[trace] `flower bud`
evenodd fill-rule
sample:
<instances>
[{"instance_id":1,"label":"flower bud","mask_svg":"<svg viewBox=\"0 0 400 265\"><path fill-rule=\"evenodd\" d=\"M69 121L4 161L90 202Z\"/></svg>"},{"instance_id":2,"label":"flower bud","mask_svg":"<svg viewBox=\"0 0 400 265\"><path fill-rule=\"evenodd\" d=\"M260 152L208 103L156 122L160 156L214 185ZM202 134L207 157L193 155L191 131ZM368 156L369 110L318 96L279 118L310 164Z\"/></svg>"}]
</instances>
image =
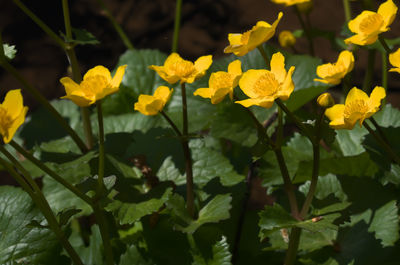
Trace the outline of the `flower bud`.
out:
<instances>
[{"instance_id":1,"label":"flower bud","mask_svg":"<svg viewBox=\"0 0 400 265\"><path fill-rule=\"evenodd\" d=\"M307 1L309 2L305 2L303 3L297 4L297 7L300 12L305 14L309 13L312 10L313 6L313 2L311 1Z\"/></svg>"},{"instance_id":2,"label":"flower bud","mask_svg":"<svg viewBox=\"0 0 400 265\"><path fill-rule=\"evenodd\" d=\"M317 98L317 102L321 107L326 108L332 107L335 103L334 99L333 98L330 93L323 93Z\"/></svg>"},{"instance_id":3,"label":"flower bud","mask_svg":"<svg viewBox=\"0 0 400 265\"><path fill-rule=\"evenodd\" d=\"M285 30L280 33L278 38L279 42L282 47L287 48L292 46L296 43L296 39L292 32Z\"/></svg>"}]
</instances>

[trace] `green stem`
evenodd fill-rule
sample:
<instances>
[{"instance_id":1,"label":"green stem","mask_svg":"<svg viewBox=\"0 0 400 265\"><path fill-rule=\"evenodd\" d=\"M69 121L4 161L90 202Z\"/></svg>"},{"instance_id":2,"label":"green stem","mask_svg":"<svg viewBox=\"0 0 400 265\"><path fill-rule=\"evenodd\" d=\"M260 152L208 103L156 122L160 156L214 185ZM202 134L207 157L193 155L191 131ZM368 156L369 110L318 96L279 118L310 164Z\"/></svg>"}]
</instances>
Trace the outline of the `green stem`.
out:
<instances>
[{"instance_id":1,"label":"green stem","mask_svg":"<svg viewBox=\"0 0 400 265\"><path fill-rule=\"evenodd\" d=\"M295 264L297 252L300 240L301 231L302 229L297 227L293 227L291 230L291 232L289 238L289 244L288 249L286 253L284 265L291 265Z\"/></svg>"},{"instance_id":2,"label":"green stem","mask_svg":"<svg viewBox=\"0 0 400 265\"><path fill-rule=\"evenodd\" d=\"M64 49L65 49L65 44L63 40L55 33L41 20L31 11L19 0L13 0L14 3L29 17L49 36L61 47Z\"/></svg>"},{"instance_id":3,"label":"green stem","mask_svg":"<svg viewBox=\"0 0 400 265\"><path fill-rule=\"evenodd\" d=\"M391 50L387 44L385 40L382 36L378 35L380 36L378 38L380 42L388 55L389 54L391 53Z\"/></svg>"},{"instance_id":4,"label":"green stem","mask_svg":"<svg viewBox=\"0 0 400 265\"><path fill-rule=\"evenodd\" d=\"M68 40L72 40L72 30L70 24L71 26L70 19L68 3L68 0L62 0L62 6L63 10L64 22L66 33L66 35Z\"/></svg>"},{"instance_id":5,"label":"green stem","mask_svg":"<svg viewBox=\"0 0 400 265\"><path fill-rule=\"evenodd\" d=\"M266 64L266 68L269 68L270 66L270 60L265 51L263 47L263 45L259 45L258 47L257 45L257 48L262 56Z\"/></svg>"},{"instance_id":6,"label":"green stem","mask_svg":"<svg viewBox=\"0 0 400 265\"><path fill-rule=\"evenodd\" d=\"M380 136L386 143L386 144L390 145L390 143L383 131L382 129L373 117L370 117L369 119L375 127L375 128L378 132Z\"/></svg>"},{"instance_id":7,"label":"green stem","mask_svg":"<svg viewBox=\"0 0 400 265\"><path fill-rule=\"evenodd\" d=\"M385 141L378 135L372 129L365 120L363 124L363 125L369 132L378 142L385 150L387 152L394 162L396 162L399 166L400 164L400 158Z\"/></svg>"},{"instance_id":8,"label":"green stem","mask_svg":"<svg viewBox=\"0 0 400 265\"><path fill-rule=\"evenodd\" d=\"M309 52L313 57L315 53L314 48L313 39L310 30L306 25L302 17L297 5L295 5L294 8L294 12L295 12L302 27L304 31L304 32L309 44Z\"/></svg>"},{"instance_id":9,"label":"green stem","mask_svg":"<svg viewBox=\"0 0 400 265\"><path fill-rule=\"evenodd\" d=\"M176 6L175 15L174 28L173 39L172 48L172 52L177 52L178 46L179 35L181 19L181 12L182 4L182 0L176 0Z\"/></svg>"},{"instance_id":10,"label":"green stem","mask_svg":"<svg viewBox=\"0 0 400 265\"><path fill-rule=\"evenodd\" d=\"M188 124L187 105L186 92L185 83L181 83L182 110L183 116L183 120L182 139L181 141L185 159L186 183L186 195L187 199L186 204L189 215L193 218L194 216L194 184L193 179L192 160L188 140Z\"/></svg>"},{"instance_id":11,"label":"green stem","mask_svg":"<svg viewBox=\"0 0 400 265\"><path fill-rule=\"evenodd\" d=\"M18 80L22 84L23 88L29 92L39 103L47 109L64 129L71 137L79 148L82 153L86 153L88 150L86 146L79 136L76 133L69 125L66 121L57 111L40 93L37 89L29 84L18 72L15 68L2 58L0 58L0 62L1 66Z\"/></svg>"},{"instance_id":12,"label":"green stem","mask_svg":"<svg viewBox=\"0 0 400 265\"><path fill-rule=\"evenodd\" d=\"M92 202L90 197L89 197L83 193L73 185L71 184L56 173L36 158L17 143L13 140L9 143L17 152L18 152L33 163L56 181L72 192L77 196L83 200L90 205L91 205Z\"/></svg>"},{"instance_id":13,"label":"green stem","mask_svg":"<svg viewBox=\"0 0 400 265\"><path fill-rule=\"evenodd\" d=\"M92 207L94 212L94 213L96 220L96 221L99 226L100 233L102 238L104 253L107 265L114 265L114 261L111 243L109 231L107 222L105 216L104 211L99 205L99 203L97 203Z\"/></svg>"},{"instance_id":14,"label":"green stem","mask_svg":"<svg viewBox=\"0 0 400 265\"><path fill-rule=\"evenodd\" d=\"M278 108L278 125L277 132L276 145L278 146L282 146L283 142L283 113L281 108Z\"/></svg>"},{"instance_id":15,"label":"green stem","mask_svg":"<svg viewBox=\"0 0 400 265\"><path fill-rule=\"evenodd\" d=\"M96 194L97 198L101 198L103 194L104 190L104 161L105 157L104 146L104 134L103 117L102 112L101 101L100 99L97 103L97 114L98 118L99 134L98 138L99 142L99 151L98 172L98 186Z\"/></svg>"},{"instance_id":16,"label":"green stem","mask_svg":"<svg viewBox=\"0 0 400 265\"><path fill-rule=\"evenodd\" d=\"M350 5L349 0L343 0L343 6L344 8L345 20L347 24L351 19L352 15L351 14L351 9Z\"/></svg>"},{"instance_id":17,"label":"green stem","mask_svg":"<svg viewBox=\"0 0 400 265\"><path fill-rule=\"evenodd\" d=\"M363 85L363 89L361 89L367 93L369 93L371 89L371 85L373 77L374 72L374 68L375 60L376 50L368 50L367 69L364 79Z\"/></svg>"},{"instance_id":18,"label":"green stem","mask_svg":"<svg viewBox=\"0 0 400 265\"><path fill-rule=\"evenodd\" d=\"M103 0L97 0L97 1L102 8L106 15L109 20L118 34L122 40L126 48L133 50L134 48L132 43L122 28L116 20L109 9L106 6Z\"/></svg>"},{"instance_id":19,"label":"green stem","mask_svg":"<svg viewBox=\"0 0 400 265\"><path fill-rule=\"evenodd\" d=\"M1 158L0 157L0 162L7 170L17 181L28 193L37 206L41 211L46 219L51 229L56 235L58 239L65 249L70 257L74 264L79 265L84 265L80 258L71 245L66 237L59 224L41 190L40 189L20 163L14 159L13 160L14 165L19 169L22 169L21 173L23 173L25 180L15 171L11 165ZM8 153L2 145L0 150L8 157L13 155ZM28 186L25 181L29 182L31 185L31 187Z\"/></svg>"},{"instance_id":20,"label":"green stem","mask_svg":"<svg viewBox=\"0 0 400 265\"><path fill-rule=\"evenodd\" d=\"M173 129L177 135L178 137L182 137L182 134L175 124L166 113L163 110L160 112L162 116L163 116Z\"/></svg>"},{"instance_id":21,"label":"green stem","mask_svg":"<svg viewBox=\"0 0 400 265\"><path fill-rule=\"evenodd\" d=\"M387 92L388 86L388 54L386 51L385 53L381 53L382 57L382 86Z\"/></svg>"}]
</instances>

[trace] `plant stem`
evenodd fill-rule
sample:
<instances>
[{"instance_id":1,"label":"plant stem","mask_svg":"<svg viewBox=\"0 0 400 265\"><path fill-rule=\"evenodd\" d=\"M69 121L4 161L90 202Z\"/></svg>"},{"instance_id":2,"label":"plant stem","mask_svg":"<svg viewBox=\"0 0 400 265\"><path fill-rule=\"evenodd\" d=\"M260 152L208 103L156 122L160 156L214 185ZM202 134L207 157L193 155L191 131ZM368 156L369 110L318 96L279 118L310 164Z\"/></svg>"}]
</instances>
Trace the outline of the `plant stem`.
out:
<instances>
[{"instance_id":1,"label":"plant stem","mask_svg":"<svg viewBox=\"0 0 400 265\"><path fill-rule=\"evenodd\" d=\"M1 158L0 157L0 162L7 170L17 181L28 193L37 206L41 211L46 219L51 229L56 235L58 239L65 249L70 257L74 264L79 265L83 265L83 263L78 255L69 242L61 228L48 203L40 189L20 163L13 158L13 162L18 169L22 170L25 179L20 176L13 168L10 164ZM1 146L3 154L4 154L8 157L13 155L8 153L3 146ZM29 182L32 186L30 188L25 181Z\"/></svg>"},{"instance_id":2,"label":"plant stem","mask_svg":"<svg viewBox=\"0 0 400 265\"><path fill-rule=\"evenodd\" d=\"M297 5L294 6L294 11L297 16L300 23L303 29L309 44L309 52L313 57L315 54L313 40L310 30L306 25L302 17Z\"/></svg>"},{"instance_id":3,"label":"plant stem","mask_svg":"<svg viewBox=\"0 0 400 265\"><path fill-rule=\"evenodd\" d=\"M179 35L181 19L181 12L182 4L182 0L176 0L175 18L174 25L173 41L172 46L172 52L177 52L178 47Z\"/></svg>"},{"instance_id":4,"label":"plant stem","mask_svg":"<svg viewBox=\"0 0 400 265\"><path fill-rule=\"evenodd\" d=\"M98 119L99 133L98 137L99 143L99 150L98 171L98 185L96 193L97 198L101 198L103 194L104 190L104 161L105 157L104 146L104 134L103 117L102 113L101 100L97 101L97 113Z\"/></svg>"},{"instance_id":5,"label":"plant stem","mask_svg":"<svg viewBox=\"0 0 400 265\"><path fill-rule=\"evenodd\" d=\"M193 218L194 216L194 186L193 179L192 160L190 151L188 143L188 122L187 107L186 92L185 83L181 83L182 110L183 116L183 120L182 139L181 141L185 159L186 183L186 204L189 215Z\"/></svg>"},{"instance_id":6,"label":"plant stem","mask_svg":"<svg viewBox=\"0 0 400 265\"><path fill-rule=\"evenodd\" d=\"M126 48L133 50L134 48L132 43L122 28L116 20L110 11L106 6L103 0L97 0L97 1L102 8L105 13L107 18L108 18L122 40Z\"/></svg>"},{"instance_id":7,"label":"plant stem","mask_svg":"<svg viewBox=\"0 0 400 265\"><path fill-rule=\"evenodd\" d=\"M19 0L13 0L14 3L29 17L50 37L61 47L64 49L65 49L65 44L63 40L55 33L41 20L31 11Z\"/></svg>"},{"instance_id":8,"label":"plant stem","mask_svg":"<svg viewBox=\"0 0 400 265\"><path fill-rule=\"evenodd\" d=\"M399 166L400 164L400 158L385 141L378 135L372 129L365 120L363 124L363 125L369 132L378 142L385 150L387 152L394 162L396 162Z\"/></svg>"},{"instance_id":9,"label":"plant stem","mask_svg":"<svg viewBox=\"0 0 400 265\"><path fill-rule=\"evenodd\" d=\"M294 264L296 260L297 250L299 245L301 232L302 229L297 227L293 227L291 230L291 232L289 238L289 244L288 249L286 253L284 264L285 265L292 265Z\"/></svg>"},{"instance_id":10,"label":"plant stem","mask_svg":"<svg viewBox=\"0 0 400 265\"><path fill-rule=\"evenodd\" d=\"M66 121L58 112L40 93L37 89L29 84L18 72L14 67L10 65L7 61L0 57L0 63L3 68L11 74L22 84L23 88L29 92L41 105L45 107L71 137L79 148L82 153L86 153L88 150L86 146L81 139L76 133L69 125Z\"/></svg>"},{"instance_id":11,"label":"plant stem","mask_svg":"<svg viewBox=\"0 0 400 265\"><path fill-rule=\"evenodd\" d=\"M104 253L107 265L114 265L114 261L111 243L108 226L107 221L104 214L104 210L99 206L99 202L98 202L91 208L93 209L97 224L99 225L99 229L101 234L103 245Z\"/></svg>"},{"instance_id":12,"label":"plant stem","mask_svg":"<svg viewBox=\"0 0 400 265\"><path fill-rule=\"evenodd\" d=\"M182 137L182 134L175 124L166 113L162 110L160 111L162 112L160 112L162 116L163 116L173 129L177 135L178 137Z\"/></svg>"},{"instance_id":13,"label":"plant stem","mask_svg":"<svg viewBox=\"0 0 400 265\"><path fill-rule=\"evenodd\" d=\"M373 117L370 117L369 119L375 127L375 128L378 132L381 137L386 143L386 144L390 145L390 143L383 131L382 129Z\"/></svg>"},{"instance_id":14,"label":"plant stem","mask_svg":"<svg viewBox=\"0 0 400 265\"><path fill-rule=\"evenodd\" d=\"M74 48L74 43L65 43L64 49L67 55L67 57L71 66L72 72L72 77L75 82L78 83L82 82L82 77L79 65ZM92 149L93 145L93 135L90 120L90 113L88 107L80 107L81 111L81 115L83 123L84 132L86 141L86 145L88 149ZM68 4L68 0L62 0L63 13L64 17L64 21L67 39L72 41L72 29L70 21L69 9Z\"/></svg>"},{"instance_id":15,"label":"plant stem","mask_svg":"<svg viewBox=\"0 0 400 265\"><path fill-rule=\"evenodd\" d=\"M376 50L368 50L368 54L367 71L364 79L363 86L362 90L366 92L367 93L369 93L371 89L371 85L373 77L374 72L374 68L375 60Z\"/></svg>"},{"instance_id":16,"label":"plant stem","mask_svg":"<svg viewBox=\"0 0 400 265\"><path fill-rule=\"evenodd\" d=\"M387 92L388 86L388 53L386 52L382 53L381 52L382 60L382 86Z\"/></svg>"},{"instance_id":17,"label":"plant stem","mask_svg":"<svg viewBox=\"0 0 400 265\"><path fill-rule=\"evenodd\" d=\"M349 0L343 0L343 6L344 8L345 20L347 24L351 19L352 15L351 14L351 9L350 5Z\"/></svg>"},{"instance_id":18,"label":"plant stem","mask_svg":"<svg viewBox=\"0 0 400 265\"><path fill-rule=\"evenodd\" d=\"M266 65L267 70L270 66L270 60L265 51L262 44L258 46L257 47L257 48L262 56L266 64Z\"/></svg>"},{"instance_id":19,"label":"plant stem","mask_svg":"<svg viewBox=\"0 0 400 265\"><path fill-rule=\"evenodd\" d=\"M382 36L378 35L380 36L378 38L380 42L388 55L389 54L391 53L391 50L387 44L385 40Z\"/></svg>"},{"instance_id":20,"label":"plant stem","mask_svg":"<svg viewBox=\"0 0 400 265\"><path fill-rule=\"evenodd\" d=\"M83 200L90 205L91 205L92 202L90 197L89 197L83 193L73 185L71 184L56 173L39 160L34 157L33 155L28 152L21 146L13 140L8 144L10 144L14 149L25 157L46 173L56 181L72 192L77 196Z\"/></svg>"}]
</instances>

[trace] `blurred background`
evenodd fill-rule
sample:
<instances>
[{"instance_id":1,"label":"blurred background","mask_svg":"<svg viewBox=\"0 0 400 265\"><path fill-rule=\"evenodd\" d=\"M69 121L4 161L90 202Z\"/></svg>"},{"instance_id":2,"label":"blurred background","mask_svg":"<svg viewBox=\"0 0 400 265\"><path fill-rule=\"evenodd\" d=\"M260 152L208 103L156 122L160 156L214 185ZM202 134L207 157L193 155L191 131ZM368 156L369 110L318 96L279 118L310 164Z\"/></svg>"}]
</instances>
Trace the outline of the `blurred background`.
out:
<instances>
[{"instance_id":1,"label":"blurred background","mask_svg":"<svg viewBox=\"0 0 400 265\"><path fill-rule=\"evenodd\" d=\"M193 60L202 55L211 54L216 58L224 56L223 49L228 45L227 34L248 31L259 19L272 23L276 18L279 11L283 11L284 15L278 26L275 37L268 42L278 47L277 36L282 30L295 30L301 27L293 8L275 4L268 0L183 0L181 27L178 50L183 58ZM62 50L10 0L1 0L0 5L0 27L4 42L16 46L17 56L12 62L20 72L50 99L64 95L64 91L58 80L67 74L68 61ZM175 0L104 0L105 5L110 11L126 33L136 49L158 49L166 53L171 51L175 10ZM119 57L127 49L108 19L98 0L70 0L71 23L73 27L86 30L93 34L100 43L96 45L77 46L76 50L82 73L98 64L114 69ZM321 30L331 31L338 37L345 21L342 0L314 0L313 8L309 15L312 26ZM23 2L56 33L65 33L61 1L47 1L31 0ZM339 52L328 40L318 37L315 41L315 53L325 62L335 62ZM354 75L354 85L360 86L365 73L367 50L360 50L357 54ZM0 97L4 97L6 90L19 88L20 84L0 68ZM397 92L400 87L400 76L396 73L389 73L389 84L391 95L388 100L397 105ZM383 35L388 38L400 36L400 22L398 17L392 25L392 30ZM382 57L376 53L376 68L373 85L380 85L381 75L380 63ZM296 51L303 54L309 52L305 38L300 38L295 45ZM363 1L352 1L351 5L353 18L363 10ZM37 104L28 93L23 93L26 102L31 108L35 108ZM374 11L382 1L375 1Z\"/></svg>"}]
</instances>

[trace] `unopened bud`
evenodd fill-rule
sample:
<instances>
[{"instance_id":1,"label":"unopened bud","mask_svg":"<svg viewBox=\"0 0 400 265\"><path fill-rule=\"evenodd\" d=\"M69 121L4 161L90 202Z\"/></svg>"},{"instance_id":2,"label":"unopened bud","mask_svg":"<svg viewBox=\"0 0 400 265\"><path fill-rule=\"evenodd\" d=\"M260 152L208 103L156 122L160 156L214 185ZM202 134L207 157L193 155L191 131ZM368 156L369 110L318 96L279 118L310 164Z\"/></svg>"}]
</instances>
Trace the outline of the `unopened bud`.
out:
<instances>
[{"instance_id":1,"label":"unopened bud","mask_svg":"<svg viewBox=\"0 0 400 265\"><path fill-rule=\"evenodd\" d=\"M326 93L321 94L317 99L317 102L321 107L326 108L332 107L335 103L335 102L331 94L326 92Z\"/></svg>"},{"instance_id":2,"label":"unopened bud","mask_svg":"<svg viewBox=\"0 0 400 265\"><path fill-rule=\"evenodd\" d=\"M297 7L300 12L305 14L309 13L312 9L313 8L313 4L312 0L309 0L311 1L300 3L301 4L297 4Z\"/></svg>"},{"instance_id":3,"label":"unopened bud","mask_svg":"<svg viewBox=\"0 0 400 265\"><path fill-rule=\"evenodd\" d=\"M285 48L293 46L296 42L296 38L295 37L292 33L292 32L286 30L281 32L280 33L278 39L281 46Z\"/></svg>"}]
</instances>

